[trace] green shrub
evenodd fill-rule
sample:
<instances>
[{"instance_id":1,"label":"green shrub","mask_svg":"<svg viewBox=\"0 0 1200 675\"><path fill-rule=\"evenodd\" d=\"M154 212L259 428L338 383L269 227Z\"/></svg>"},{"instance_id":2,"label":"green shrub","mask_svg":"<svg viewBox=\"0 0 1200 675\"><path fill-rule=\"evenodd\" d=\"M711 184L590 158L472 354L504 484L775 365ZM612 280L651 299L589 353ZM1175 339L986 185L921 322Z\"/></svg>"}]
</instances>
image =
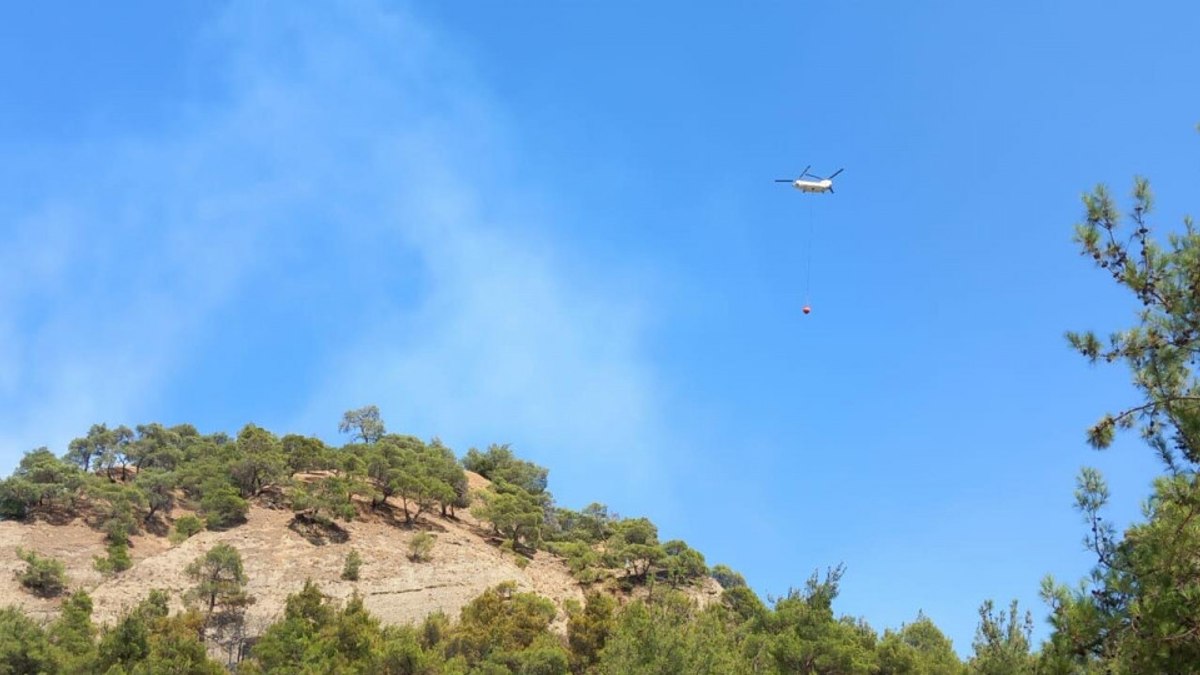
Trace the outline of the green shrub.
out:
<instances>
[{"instance_id":1,"label":"green shrub","mask_svg":"<svg viewBox=\"0 0 1200 675\"><path fill-rule=\"evenodd\" d=\"M360 569L363 563L362 557L356 550L352 549L347 555L341 576L342 580L355 581L359 580L360 574Z\"/></svg>"},{"instance_id":2,"label":"green shrub","mask_svg":"<svg viewBox=\"0 0 1200 675\"><path fill-rule=\"evenodd\" d=\"M62 562L51 557L38 556L35 552L17 548L17 556L27 564L25 569L17 572L16 577L22 586L40 597L52 597L60 595L66 588L66 581L65 568Z\"/></svg>"},{"instance_id":3,"label":"green shrub","mask_svg":"<svg viewBox=\"0 0 1200 675\"><path fill-rule=\"evenodd\" d=\"M586 541L572 541L568 542L553 542L546 547L549 551L566 559L566 563L572 576L577 580L585 584L593 583L598 580L601 574L599 567L601 563L601 556Z\"/></svg>"},{"instance_id":4,"label":"green shrub","mask_svg":"<svg viewBox=\"0 0 1200 675\"><path fill-rule=\"evenodd\" d=\"M583 585L589 585L598 582L603 574L602 570L595 567L587 567L577 571L572 571L570 575Z\"/></svg>"},{"instance_id":5,"label":"green shrub","mask_svg":"<svg viewBox=\"0 0 1200 675\"><path fill-rule=\"evenodd\" d=\"M139 532L142 513L147 501L141 490L131 485L100 480L92 480L88 488L88 498L96 504L101 528L104 532L109 543L127 543L130 536Z\"/></svg>"},{"instance_id":6,"label":"green shrub","mask_svg":"<svg viewBox=\"0 0 1200 675\"><path fill-rule=\"evenodd\" d=\"M419 630L420 645L426 649L432 649L440 644L451 632L451 620L445 612L439 609L427 615Z\"/></svg>"},{"instance_id":7,"label":"green shrub","mask_svg":"<svg viewBox=\"0 0 1200 675\"><path fill-rule=\"evenodd\" d=\"M201 500L201 509L205 516L208 529L216 530L230 527L244 522L249 505L232 485L226 483L218 485L205 484L204 494Z\"/></svg>"},{"instance_id":8,"label":"green shrub","mask_svg":"<svg viewBox=\"0 0 1200 675\"><path fill-rule=\"evenodd\" d=\"M126 543L122 542L120 543L110 543L107 547L107 557L96 556L94 559L94 568L105 574L109 574L123 571L129 569L132 565L132 561Z\"/></svg>"},{"instance_id":9,"label":"green shrub","mask_svg":"<svg viewBox=\"0 0 1200 675\"><path fill-rule=\"evenodd\" d=\"M0 481L0 518L9 519L24 519L28 514L30 509L41 497L41 489L30 481L20 477L14 476Z\"/></svg>"},{"instance_id":10,"label":"green shrub","mask_svg":"<svg viewBox=\"0 0 1200 675\"><path fill-rule=\"evenodd\" d=\"M179 543L204 530L206 525L201 519L194 515L183 515L175 521L174 530L170 537L172 543Z\"/></svg>"},{"instance_id":11,"label":"green shrub","mask_svg":"<svg viewBox=\"0 0 1200 675\"><path fill-rule=\"evenodd\" d=\"M128 569L132 566L132 562L127 544L121 543L117 544L110 544L107 548L108 556L114 572L119 572Z\"/></svg>"},{"instance_id":12,"label":"green shrub","mask_svg":"<svg viewBox=\"0 0 1200 675\"><path fill-rule=\"evenodd\" d=\"M672 540L663 544L663 549L666 554L661 563L666 573L667 579L671 585L676 586L689 583L709 575L709 570L705 562L703 555L680 540Z\"/></svg>"},{"instance_id":13,"label":"green shrub","mask_svg":"<svg viewBox=\"0 0 1200 675\"><path fill-rule=\"evenodd\" d=\"M132 528L130 524L131 519L123 517L112 517L104 523L103 528L106 534L106 540L110 545L128 542Z\"/></svg>"},{"instance_id":14,"label":"green shrub","mask_svg":"<svg viewBox=\"0 0 1200 675\"><path fill-rule=\"evenodd\" d=\"M20 609L11 606L0 610L0 673L53 673L62 672L55 654L55 650L48 640L45 632L35 621L24 615Z\"/></svg>"},{"instance_id":15,"label":"green shrub","mask_svg":"<svg viewBox=\"0 0 1200 675\"><path fill-rule=\"evenodd\" d=\"M714 579L721 585L723 589L729 589L742 587L746 587L747 583L744 576L723 564L718 564L711 569L710 576Z\"/></svg>"},{"instance_id":16,"label":"green shrub","mask_svg":"<svg viewBox=\"0 0 1200 675\"><path fill-rule=\"evenodd\" d=\"M409 559L415 562L419 562L428 561L436 539L435 536L427 532L419 532L413 536L409 543Z\"/></svg>"}]
</instances>

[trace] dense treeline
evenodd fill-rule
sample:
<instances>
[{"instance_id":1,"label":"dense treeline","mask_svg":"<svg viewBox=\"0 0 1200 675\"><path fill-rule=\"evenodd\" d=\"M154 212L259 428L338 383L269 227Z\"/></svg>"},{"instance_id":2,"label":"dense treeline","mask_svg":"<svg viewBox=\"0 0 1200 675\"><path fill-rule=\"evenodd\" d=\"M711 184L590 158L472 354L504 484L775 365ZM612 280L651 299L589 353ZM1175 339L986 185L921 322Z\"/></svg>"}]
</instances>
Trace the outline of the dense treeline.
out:
<instances>
[{"instance_id":1,"label":"dense treeline","mask_svg":"<svg viewBox=\"0 0 1200 675\"><path fill-rule=\"evenodd\" d=\"M862 621L834 617L830 605L837 592L837 573L818 579L768 609L751 594L735 594L704 609L671 588L619 608L612 595L592 591L584 604L569 605L566 636L550 629L557 612L552 602L507 583L489 589L462 609L456 621L436 612L417 625L384 626L366 610L358 594L342 604L332 601L311 581L288 598L282 618L246 643L224 640L219 616L245 604L236 551L226 547L201 557L189 571L199 584L188 594L194 601L186 612L170 615L165 592L155 591L113 625L99 628L91 620L92 602L85 591L77 591L64 600L61 617L44 627L11 608L0 612L0 673L219 673L230 667L241 673L501 674L549 675L575 673L626 674L758 673L962 673L963 666L940 631L925 616L880 638ZM206 643L229 647L217 659Z\"/></svg>"}]
</instances>

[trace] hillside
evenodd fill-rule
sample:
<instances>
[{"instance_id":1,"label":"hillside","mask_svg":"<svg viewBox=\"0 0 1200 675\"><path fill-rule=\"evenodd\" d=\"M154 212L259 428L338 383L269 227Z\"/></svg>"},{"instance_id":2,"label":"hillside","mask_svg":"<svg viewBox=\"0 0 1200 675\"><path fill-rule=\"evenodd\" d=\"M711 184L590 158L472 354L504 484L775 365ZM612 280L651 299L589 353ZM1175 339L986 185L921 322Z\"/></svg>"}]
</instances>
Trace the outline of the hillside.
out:
<instances>
[{"instance_id":1,"label":"hillside","mask_svg":"<svg viewBox=\"0 0 1200 675\"><path fill-rule=\"evenodd\" d=\"M519 590L534 592L553 601L558 611L553 628L565 632L565 604L569 599L583 603L585 586L573 578L562 558L545 551L529 552L530 563L522 569L516 562L516 556L497 547L483 524L465 512L452 519L426 513L412 529L364 511L359 517L339 525L349 532L347 541L314 544L290 526L294 518L292 510L251 506L245 524L223 531L204 531L174 546L166 537L147 533L131 536L132 568L109 577L94 569L94 558L105 555L105 534L78 517L66 523L0 521L0 606L14 605L43 622L58 616L61 599L36 597L21 587L14 574L24 566L16 554L18 547L63 561L71 587L87 590L95 604L93 617L100 624L111 624L154 589L168 590L177 609L183 607L182 594L194 584L185 573L186 566L217 543L232 544L242 555L248 580L246 591L256 600L247 612L247 624L253 632L279 619L287 596L300 590L307 578L317 582L326 595L344 600L357 590L369 611L387 624L414 623L439 610L454 618L463 606L487 589L507 580L514 582ZM428 562L413 562L406 557L410 538L421 530L437 535ZM364 563L359 581L345 581L340 578L345 558L352 548L362 555ZM721 587L709 577L688 592L703 605L719 597ZM467 473L474 492L485 489L490 482L477 474ZM175 509L171 521L190 511Z\"/></svg>"},{"instance_id":2,"label":"hillside","mask_svg":"<svg viewBox=\"0 0 1200 675\"><path fill-rule=\"evenodd\" d=\"M222 672L505 673L749 672L792 672L818 657L840 672L873 672L874 663L924 662L923 672L960 672L950 641L925 617L881 637L861 619L835 616L832 606L843 570L834 567L766 607L738 572L708 562L682 540L663 540L650 518L620 516L598 502L577 510L558 505L548 489L548 469L515 456L507 445L494 445L459 456L440 442L387 432L376 407L348 411L339 427L351 440L341 447L292 433L281 437L250 423L236 434L203 434L190 425L93 426L60 456L43 447L27 452L12 475L0 481L0 662L9 672L90 673Z\"/></svg>"}]
</instances>

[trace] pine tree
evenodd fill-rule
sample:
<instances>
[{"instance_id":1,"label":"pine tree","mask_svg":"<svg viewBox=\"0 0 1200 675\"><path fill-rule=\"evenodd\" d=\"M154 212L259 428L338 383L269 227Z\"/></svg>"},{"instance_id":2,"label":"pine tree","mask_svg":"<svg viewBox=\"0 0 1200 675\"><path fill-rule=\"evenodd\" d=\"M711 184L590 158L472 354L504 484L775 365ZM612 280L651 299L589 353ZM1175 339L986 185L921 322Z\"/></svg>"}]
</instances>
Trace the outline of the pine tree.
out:
<instances>
[{"instance_id":1,"label":"pine tree","mask_svg":"<svg viewBox=\"0 0 1200 675\"><path fill-rule=\"evenodd\" d=\"M1098 561L1088 580L1075 589L1046 579L1042 594L1051 607L1054 632L1042 655L1048 667L1064 670L1095 667L1116 672L1189 672L1200 660L1200 519L1195 517L1200 510L1200 384L1194 371L1200 352L1200 234L1189 217L1184 219L1182 230L1168 234L1165 245L1153 238L1148 220L1155 204L1147 179L1134 179L1131 211L1123 216L1103 185L1084 197L1087 217L1076 229L1076 239L1084 253L1119 286L1130 292L1137 305L1135 325L1103 340L1092 332L1068 332L1069 344L1092 363L1123 363L1130 369L1140 400L1118 411L1105 414L1088 432L1088 443L1099 449L1110 447L1118 430L1135 429L1160 459L1164 470L1145 509L1146 520L1119 534L1100 514L1109 496L1102 476L1092 468L1081 471L1076 503L1089 529L1087 543Z\"/></svg>"}]
</instances>

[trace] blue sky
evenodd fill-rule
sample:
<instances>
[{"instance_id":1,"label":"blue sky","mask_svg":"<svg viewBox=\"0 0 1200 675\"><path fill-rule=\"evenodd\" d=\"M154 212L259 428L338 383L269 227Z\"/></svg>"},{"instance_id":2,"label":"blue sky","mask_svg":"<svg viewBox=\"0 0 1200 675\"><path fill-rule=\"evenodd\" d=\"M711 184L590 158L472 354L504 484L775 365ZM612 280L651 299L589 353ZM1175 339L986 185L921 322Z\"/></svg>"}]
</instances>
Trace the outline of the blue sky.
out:
<instances>
[{"instance_id":1,"label":"blue sky","mask_svg":"<svg viewBox=\"0 0 1200 675\"><path fill-rule=\"evenodd\" d=\"M1101 454L1084 447L1083 429L1103 412L1133 400L1123 370L1090 368L1064 346L1065 329L1112 329L1132 320L1131 305L1077 254L1070 239L1083 191L1102 181L1124 196L1135 172L1149 176L1159 196L1159 226L1178 225L1200 173L1194 27L1200 11L1178 2L1133 11L1084 3L760 3L751 8L713 3L335 3L299 9L291 3L130 3L122 7L54 2L0 10L0 466L9 470L26 450L45 444L60 452L92 423L191 422L206 431L235 431L247 422L337 440L341 412L375 402L392 430L440 437L460 451L498 441L551 468L551 489L567 507L602 500L624 515L649 515L663 531L742 571L762 594L781 595L819 567L847 564L838 610L892 628L924 611L967 651L981 600L1018 598L1041 619L1037 585L1046 572L1074 582L1090 565L1071 498L1075 472L1085 463L1107 471L1118 521L1134 517L1156 468L1149 452L1130 439ZM809 197L770 182L811 165L817 173L846 167L834 196Z\"/></svg>"}]
</instances>

